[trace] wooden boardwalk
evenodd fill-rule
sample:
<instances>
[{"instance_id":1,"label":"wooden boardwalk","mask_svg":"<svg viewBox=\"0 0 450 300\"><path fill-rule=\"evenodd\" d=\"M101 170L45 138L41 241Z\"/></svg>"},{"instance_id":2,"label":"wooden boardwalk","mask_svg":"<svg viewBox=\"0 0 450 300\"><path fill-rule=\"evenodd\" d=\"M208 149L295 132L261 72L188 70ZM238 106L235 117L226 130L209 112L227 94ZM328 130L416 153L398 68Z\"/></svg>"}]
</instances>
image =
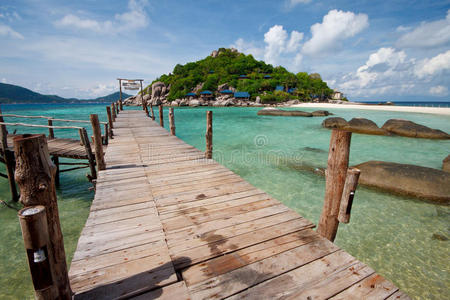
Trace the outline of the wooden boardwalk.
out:
<instances>
[{"instance_id":1,"label":"wooden boardwalk","mask_svg":"<svg viewBox=\"0 0 450 300\"><path fill-rule=\"evenodd\" d=\"M140 111L121 111L114 125L115 138L110 141L105 158L108 169L99 172L95 196L89 217L79 239L69 272L71 284L76 299L105 299L124 298L149 299L219 299L228 298L273 299L277 298L290 299L409 299L405 294L370 268L313 231L313 224L262 191L254 187L226 168L211 160L205 159L202 152L173 136Z\"/></svg>"}]
</instances>

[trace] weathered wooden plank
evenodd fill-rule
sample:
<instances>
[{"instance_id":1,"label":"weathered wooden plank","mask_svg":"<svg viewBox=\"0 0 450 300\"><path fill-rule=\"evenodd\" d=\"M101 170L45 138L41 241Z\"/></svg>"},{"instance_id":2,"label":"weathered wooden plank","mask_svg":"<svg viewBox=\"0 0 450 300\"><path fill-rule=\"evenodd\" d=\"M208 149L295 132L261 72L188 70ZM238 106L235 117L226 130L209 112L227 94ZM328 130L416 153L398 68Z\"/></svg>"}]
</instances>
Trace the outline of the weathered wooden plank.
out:
<instances>
[{"instance_id":1,"label":"weathered wooden plank","mask_svg":"<svg viewBox=\"0 0 450 300\"><path fill-rule=\"evenodd\" d=\"M380 275L376 274L372 274L372 275L366 278L335 296L329 299L337 300L352 299L374 299L384 299L390 296L395 293L398 289L394 284L388 281Z\"/></svg>"},{"instance_id":2,"label":"weathered wooden plank","mask_svg":"<svg viewBox=\"0 0 450 300\"><path fill-rule=\"evenodd\" d=\"M164 287L159 289L154 290L132 298L134 300L146 300L150 299L169 300L191 300L189 292L185 285L184 280Z\"/></svg>"}]
</instances>

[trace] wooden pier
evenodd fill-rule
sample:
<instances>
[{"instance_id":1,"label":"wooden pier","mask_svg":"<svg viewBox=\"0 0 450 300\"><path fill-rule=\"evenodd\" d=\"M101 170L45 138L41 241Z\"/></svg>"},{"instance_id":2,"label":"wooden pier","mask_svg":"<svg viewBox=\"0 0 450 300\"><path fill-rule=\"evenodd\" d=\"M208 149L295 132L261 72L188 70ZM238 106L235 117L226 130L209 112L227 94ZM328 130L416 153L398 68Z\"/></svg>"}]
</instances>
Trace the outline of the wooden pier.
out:
<instances>
[{"instance_id":1,"label":"wooden pier","mask_svg":"<svg viewBox=\"0 0 450 300\"><path fill-rule=\"evenodd\" d=\"M120 111L114 123L114 139L110 141L105 155L106 169L98 173L96 192L89 217L79 239L69 272L70 284L76 299L111 299L124 298L147 299L278 299L409 299L396 286L316 232L312 223L267 194L251 185L240 177L211 159L206 159L205 154L172 135L141 111Z\"/></svg>"}]
</instances>

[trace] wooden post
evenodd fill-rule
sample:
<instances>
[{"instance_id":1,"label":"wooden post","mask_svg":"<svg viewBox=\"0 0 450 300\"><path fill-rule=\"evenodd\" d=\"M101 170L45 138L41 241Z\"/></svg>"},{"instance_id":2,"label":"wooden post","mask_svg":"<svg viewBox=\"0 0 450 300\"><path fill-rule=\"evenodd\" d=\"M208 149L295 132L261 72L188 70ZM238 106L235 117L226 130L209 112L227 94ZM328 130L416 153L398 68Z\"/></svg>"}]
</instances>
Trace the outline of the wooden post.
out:
<instances>
[{"instance_id":1,"label":"wooden post","mask_svg":"<svg viewBox=\"0 0 450 300\"><path fill-rule=\"evenodd\" d=\"M212 159L213 144L212 143L213 132L212 123L212 111L207 111L206 117L207 117L206 133L205 138L206 136L206 144L205 157L208 159Z\"/></svg>"},{"instance_id":2,"label":"wooden post","mask_svg":"<svg viewBox=\"0 0 450 300\"><path fill-rule=\"evenodd\" d=\"M140 85L141 97L143 109L145 108L143 107L146 106L146 102L144 106L144 98L142 83L142 80L140 80Z\"/></svg>"},{"instance_id":3,"label":"wooden post","mask_svg":"<svg viewBox=\"0 0 450 300\"><path fill-rule=\"evenodd\" d=\"M358 184L358 180L360 175L360 170L356 168L348 168L345 183L341 199L339 213L338 217L338 221L342 223L349 223L352 205L354 198L355 192Z\"/></svg>"},{"instance_id":4,"label":"wooden post","mask_svg":"<svg viewBox=\"0 0 450 300\"><path fill-rule=\"evenodd\" d=\"M55 182L56 186L59 186L60 184L60 171L59 158L58 156L54 156L53 155L52 160L56 167Z\"/></svg>"},{"instance_id":5,"label":"wooden post","mask_svg":"<svg viewBox=\"0 0 450 300\"><path fill-rule=\"evenodd\" d=\"M60 225L55 184L55 167L50 158L46 139L44 135L22 135L14 138L14 147L16 159L16 170L15 177L21 192L20 201L25 207L42 205L45 209L48 233L48 243L45 242L45 225L39 226L43 221L43 217L40 215L34 223L35 217L30 216L31 220L30 224L37 224L34 228L42 234L40 235L31 229L28 232L25 225L21 228L25 229L24 240L28 235L30 243L26 242L25 247L28 249L38 250L47 244L47 252L51 275L53 283L52 287L45 289L45 285L49 284L48 275L38 274L39 283L43 286L45 295L50 295L54 296L41 299L71 299L71 293L67 269L63 238ZM44 262L42 252L45 254L45 249L32 256L35 263ZM33 215L30 211L22 210L19 216L23 216L28 214ZM21 226L23 222L28 223L25 216L21 221Z\"/></svg>"},{"instance_id":6,"label":"wooden post","mask_svg":"<svg viewBox=\"0 0 450 300\"><path fill-rule=\"evenodd\" d=\"M48 139L53 139L55 138L54 133L54 129L52 128L48 128L49 130L49 134ZM48 119L48 126L53 126L53 121L50 119Z\"/></svg>"},{"instance_id":7,"label":"wooden post","mask_svg":"<svg viewBox=\"0 0 450 300\"><path fill-rule=\"evenodd\" d=\"M119 102L119 107L122 112L123 110L123 103L121 99Z\"/></svg>"},{"instance_id":8,"label":"wooden post","mask_svg":"<svg viewBox=\"0 0 450 300\"><path fill-rule=\"evenodd\" d=\"M113 123L112 119L111 110L109 106L106 107L107 112L107 116L109 127L109 135L111 139L113 136Z\"/></svg>"},{"instance_id":9,"label":"wooden post","mask_svg":"<svg viewBox=\"0 0 450 300\"><path fill-rule=\"evenodd\" d=\"M119 80L119 99L120 97L119 101L122 102L122 90L121 79L117 79Z\"/></svg>"},{"instance_id":10,"label":"wooden post","mask_svg":"<svg viewBox=\"0 0 450 300\"><path fill-rule=\"evenodd\" d=\"M87 175L90 181L97 178L94 155L93 155L89 139L87 132L85 128L80 128L79 131L80 139L85 148L91 173L91 175Z\"/></svg>"},{"instance_id":11,"label":"wooden post","mask_svg":"<svg viewBox=\"0 0 450 300\"><path fill-rule=\"evenodd\" d=\"M176 135L175 132L175 127L174 114L174 110L171 106L171 108L169 108L169 122L171 135Z\"/></svg>"},{"instance_id":12,"label":"wooden post","mask_svg":"<svg viewBox=\"0 0 450 300\"><path fill-rule=\"evenodd\" d=\"M155 118L154 111L153 109L153 105L151 104L150 104L151 118L154 122Z\"/></svg>"},{"instance_id":13,"label":"wooden post","mask_svg":"<svg viewBox=\"0 0 450 300\"><path fill-rule=\"evenodd\" d=\"M114 123L116 120L116 113L115 104L113 103L111 103L112 120Z\"/></svg>"},{"instance_id":14,"label":"wooden post","mask_svg":"<svg viewBox=\"0 0 450 300\"><path fill-rule=\"evenodd\" d=\"M90 117L91 124L92 124L94 140L95 150L95 159L97 167L97 171L105 170L106 166L104 159L104 156L102 142L101 130L99 121L98 116L97 114L91 114Z\"/></svg>"},{"instance_id":15,"label":"wooden post","mask_svg":"<svg viewBox=\"0 0 450 300\"><path fill-rule=\"evenodd\" d=\"M12 200L16 203L19 199L19 196L17 190L14 177L14 168L15 160L14 156L12 152L8 150L8 146L7 137L8 133L7 130L6 125L0 125L1 141L1 149L3 153L3 158L5 163L9 186ZM1 109L0 107L0 122L4 122Z\"/></svg>"},{"instance_id":16,"label":"wooden post","mask_svg":"<svg viewBox=\"0 0 450 300\"><path fill-rule=\"evenodd\" d=\"M105 124L104 125L104 145L108 145L109 127L107 123Z\"/></svg>"},{"instance_id":17,"label":"wooden post","mask_svg":"<svg viewBox=\"0 0 450 300\"><path fill-rule=\"evenodd\" d=\"M329 150L328 163L326 173L326 186L324 203L317 231L318 233L331 241L334 241L337 231L339 223L337 218L339 213L340 203L345 182L349 159L351 135L351 132L342 131L334 129L336 130L332 130Z\"/></svg>"},{"instance_id":18,"label":"wooden post","mask_svg":"<svg viewBox=\"0 0 450 300\"><path fill-rule=\"evenodd\" d=\"M163 106L161 105L159 105L159 118L160 126L163 127L164 127L163 111Z\"/></svg>"},{"instance_id":19,"label":"wooden post","mask_svg":"<svg viewBox=\"0 0 450 300\"><path fill-rule=\"evenodd\" d=\"M116 109L116 114L118 115L120 111L119 108L119 101L117 101L115 105Z\"/></svg>"},{"instance_id":20,"label":"wooden post","mask_svg":"<svg viewBox=\"0 0 450 300\"><path fill-rule=\"evenodd\" d=\"M147 105L145 105L144 108L145 114L146 112L147 117L149 117L149 113Z\"/></svg>"}]
</instances>

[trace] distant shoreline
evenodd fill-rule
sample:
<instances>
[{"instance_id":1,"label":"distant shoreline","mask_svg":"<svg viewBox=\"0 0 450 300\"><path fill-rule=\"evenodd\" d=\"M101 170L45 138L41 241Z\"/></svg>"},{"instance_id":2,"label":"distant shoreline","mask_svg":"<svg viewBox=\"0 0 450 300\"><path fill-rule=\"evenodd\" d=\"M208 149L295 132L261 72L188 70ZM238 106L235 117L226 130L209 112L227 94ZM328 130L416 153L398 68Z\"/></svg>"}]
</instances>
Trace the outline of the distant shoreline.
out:
<instances>
[{"instance_id":1,"label":"distant shoreline","mask_svg":"<svg viewBox=\"0 0 450 300\"><path fill-rule=\"evenodd\" d=\"M321 103L303 103L299 104L295 104L288 107L303 108L309 108L307 107L316 108L340 108L372 110L385 111L408 112L418 113L435 114L446 115L450 116L450 108L429 107L409 106L382 105L373 105L365 103L357 104L343 104Z\"/></svg>"}]
</instances>

